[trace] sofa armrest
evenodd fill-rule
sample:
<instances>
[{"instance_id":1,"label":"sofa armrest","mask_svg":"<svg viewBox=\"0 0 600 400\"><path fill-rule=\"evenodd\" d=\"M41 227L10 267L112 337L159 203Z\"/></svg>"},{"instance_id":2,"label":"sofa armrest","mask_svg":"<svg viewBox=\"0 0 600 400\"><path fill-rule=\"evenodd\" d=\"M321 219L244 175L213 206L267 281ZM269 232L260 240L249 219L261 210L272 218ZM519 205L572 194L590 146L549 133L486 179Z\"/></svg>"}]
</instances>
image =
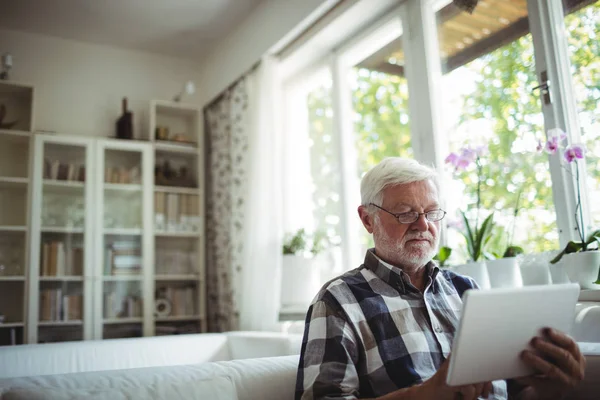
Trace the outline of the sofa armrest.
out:
<instances>
[{"instance_id":1,"label":"sofa armrest","mask_svg":"<svg viewBox=\"0 0 600 400\"><path fill-rule=\"evenodd\" d=\"M252 358L275 357L293 355L299 355L302 337L299 335L285 334L274 332L263 332L242 331L238 332L227 332L229 350L232 359L247 359Z\"/></svg>"}]
</instances>

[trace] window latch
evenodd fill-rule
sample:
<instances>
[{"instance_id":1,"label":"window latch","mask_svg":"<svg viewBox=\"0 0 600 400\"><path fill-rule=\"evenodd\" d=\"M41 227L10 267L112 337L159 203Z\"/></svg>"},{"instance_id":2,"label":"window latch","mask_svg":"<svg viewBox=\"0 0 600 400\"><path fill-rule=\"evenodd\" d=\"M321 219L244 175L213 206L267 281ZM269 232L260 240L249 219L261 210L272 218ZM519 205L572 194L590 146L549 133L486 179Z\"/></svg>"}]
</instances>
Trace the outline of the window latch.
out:
<instances>
[{"instance_id":1,"label":"window latch","mask_svg":"<svg viewBox=\"0 0 600 400\"><path fill-rule=\"evenodd\" d=\"M547 71L542 71L541 74L541 83L537 86L531 89L532 93L536 91L537 90L541 90L540 91L544 104L547 105L551 104L550 89L550 81L548 80L548 76Z\"/></svg>"}]
</instances>

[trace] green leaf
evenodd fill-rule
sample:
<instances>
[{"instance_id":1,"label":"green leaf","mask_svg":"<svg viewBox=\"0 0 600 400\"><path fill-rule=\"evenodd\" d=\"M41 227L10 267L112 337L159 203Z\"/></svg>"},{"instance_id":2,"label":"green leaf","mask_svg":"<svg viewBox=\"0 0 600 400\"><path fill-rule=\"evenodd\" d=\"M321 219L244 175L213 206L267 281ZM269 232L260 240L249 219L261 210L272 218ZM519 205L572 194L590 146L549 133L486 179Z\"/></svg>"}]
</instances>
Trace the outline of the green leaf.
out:
<instances>
[{"instance_id":1,"label":"green leaf","mask_svg":"<svg viewBox=\"0 0 600 400\"><path fill-rule=\"evenodd\" d=\"M554 264L558 262L565 254L569 254L574 253L581 251L584 247L584 244L580 242L570 241L564 249L554 258L549 263Z\"/></svg>"},{"instance_id":2,"label":"green leaf","mask_svg":"<svg viewBox=\"0 0 600 400\"><path fill-rule=\"evenodd\" d=\"M493 226L493 218L494 214L492 212L483 222L480 230L476 234L475 238L474 243L473 261L477 261L482 257L485 246L490 240Z\"/></svg>"},{"instance_id":3,"label":"green leaf","mask_svg":"<svg viewBox=\"0 0 600 400\"><path fill-rule=\"evenodd\" d=\"M477 261L475 257L475 249L474 245L475 239L474 241L473 233L470 227L469 221L465 213L461 211L461 214L463 218L464 224L466 231L466 235L464 232L463 235L467 242L467 249L468 253L473 261Z\"/></svg>"},{"instance_id":4,"label":"green leaf","mask_svg":"<svg viewBox=\"0 0 600 400\"><path fill-rule=\"evenodd\" d=\"M595 242L597 242L600 246L600 230L596 230L589 235L585 243L585 247Z\"/></svg>"},{"instance_id":5,"label":"green leaf","mask_svg":"<svg viewBox=\"0 0 600 400\"><path fill-rule=\"evenodd\" d=\"M515 257L520 254L522 254L524 253L524 249L519 246L508 246L502 257L504 258Z\"/></svg>"},{"instance_id":6,"label":"green leaf","mask_svg":"<svg viewBox=\"0 0 600 400\"><path fill-rule=\"evenodd\" d=\"M442 246L439 250L438 254L433 258L438 261L439 261L440 266L445 266L446 263L450 256L452 252L451 248L446 246Z\"/></svg>"}]
</instances>

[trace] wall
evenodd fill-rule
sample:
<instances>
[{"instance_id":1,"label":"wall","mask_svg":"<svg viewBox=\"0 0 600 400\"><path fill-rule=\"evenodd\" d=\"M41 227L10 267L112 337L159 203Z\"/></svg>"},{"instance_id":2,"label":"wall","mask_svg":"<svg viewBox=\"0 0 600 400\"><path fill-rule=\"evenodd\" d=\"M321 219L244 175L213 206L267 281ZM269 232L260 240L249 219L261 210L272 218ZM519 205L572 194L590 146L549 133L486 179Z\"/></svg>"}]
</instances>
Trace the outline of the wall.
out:
<instances>
[{"instance_id":1,"label":"wall","mask_svg":"<svg viewBox=\"0 0 600 400\"><path fill-rule=\"evenodd\" d=\"M185 81L191 79L199 82L199 65L193 62L140 52L20 32L0 30L0 53L12 52L14 66L11 72L11 80L35 85L35 129L82 135L114 136L114 125L121 111L121 98L127 96L134 115L134 126L136 138L147 137L147 127L149 99L169 99L182 88ZM200 104L200 94L185 100Z\"/></svg>"},{"instance_id":2,"label":"wall","mask_svg":"<svg viewBox=\"0 0 600 400\"><path fill-rule=\"evenodd\" d=\"M274 46L299 30L308 23L307 18L318 9L321 13L337 2L333 0L266 0L247 16L243 23L220 41L216 49L208 55L202 66L202 103L208 102L216 96L237 79Z\"/></svg>"}]
</instances>

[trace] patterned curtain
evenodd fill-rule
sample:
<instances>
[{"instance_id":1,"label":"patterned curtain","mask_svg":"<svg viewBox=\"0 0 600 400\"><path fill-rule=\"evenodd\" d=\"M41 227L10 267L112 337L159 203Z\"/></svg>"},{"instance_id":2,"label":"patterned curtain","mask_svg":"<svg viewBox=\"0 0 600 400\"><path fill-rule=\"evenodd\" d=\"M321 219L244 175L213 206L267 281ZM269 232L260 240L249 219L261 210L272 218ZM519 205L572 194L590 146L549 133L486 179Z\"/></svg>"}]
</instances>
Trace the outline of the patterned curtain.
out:
<instances>
[{"instance_id":1,"label":"patterned curtain","mask_svg":"<svg viewBox=\"0 0 600 400\"><path fill-rule=\"evenodd\" d=\"M209 332L221 332L239 329L239 303L238 298L242 289L243 227L245 218L244 199L246 194L247 170L246 166L248 162L246 158L248 147L249 127L247 82L245 77L228 90L219 99L204 110L207 158L206 189L206 246L207 312Z\"/></svg>"}]
</instances>

